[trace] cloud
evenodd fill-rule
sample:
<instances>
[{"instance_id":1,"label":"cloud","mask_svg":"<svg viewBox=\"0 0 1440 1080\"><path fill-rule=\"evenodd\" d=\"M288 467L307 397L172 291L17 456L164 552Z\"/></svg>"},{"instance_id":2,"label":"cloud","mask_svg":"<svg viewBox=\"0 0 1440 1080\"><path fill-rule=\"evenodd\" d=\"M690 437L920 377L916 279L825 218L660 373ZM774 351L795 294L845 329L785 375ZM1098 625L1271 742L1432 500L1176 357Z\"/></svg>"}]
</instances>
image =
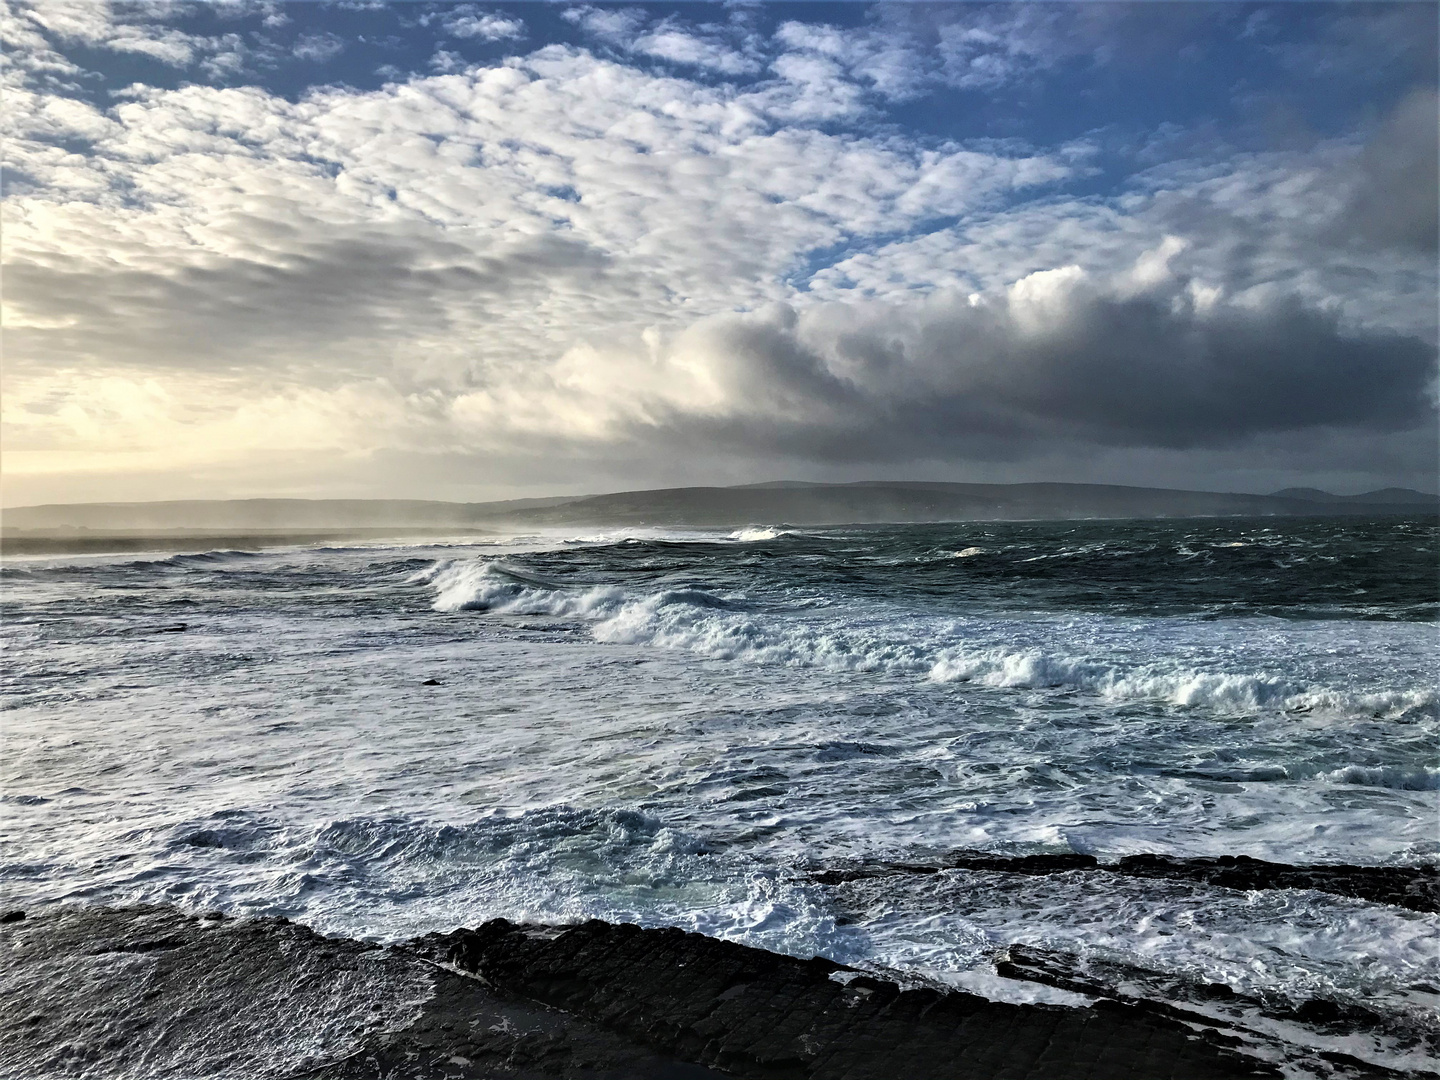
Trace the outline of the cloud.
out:
<instances>
[{"instance_id":1,"label":"cloud","mask_svg":"<svg viewBox=\"0 0 1440 1080\"><path fill-rule=\"evenodd\" d=\"M1298 76L1334 82L1339 80L1375 83L1401 73L1424 85L1433 86L1436 80L1436 46L1437 14L1433 5L1398 3L1335 7L1318 13L1310 33L1300 37L1278 37L1273 22L1267 19L1255 25L1255 35L1265 41L1268 51Z\"/></svg>"},{"instance_id":2,"label":"cloud","mask_svg":"<svg viewBox=\"0 0 1440 1080\"><path fill-rule=\"evenodd\" d=\"M44 263L16 261L7 275L8 336L15 352L48 369L92 366L161 372L289 370L302 378L327 382L342 374L386 369L393 358L406 363L392 378L422 375L425 342L481 331L487 316L503 319L513 310L538 303L571 280L576 290L591 285L605 262L603 254L560 236L516 237L478 252L410 224L305 228L269 217L230 214L210 223L217 234L244 234L248 250L233 250L226 259L201 250L167 265L106 266L93 260L55 258ZM448 379L462 381L486 350L442 345L437 356L457 359Z\"/></svg>"},{"instance_id":3,"label":"cloud","mask_svg":"<svg viewBox=\"0 0 1440 1080\"><path fill-rule=\"evenodd\" d=\"M622 9L571 11L628 46L607 56L556 44L483 66L441 50L434 73L368 91L322 86L291 99L256 87L133 87L98 106L38 84L6 93L12 193L5 201L6 465L16 476L61 476L65 463L157 475L273 462L283 449L319 474L358 460L432 460L453 471L527 477L549 469L593 477L631 467L722 475L759 460L826 468L903 462L1136 460L1188 453L1242 461L1248 446L1282 460L1434 462L1414 433L1434 428L1435 322L1433 236L1434 93L1415 93L1367 129L1296 148L1167 160L1106 196L1066 192L1084 164L1080 148L947 141L849 121L903 87L823 27L789 31L771 70L731 81L707 41L751 58L737 31L644 21ZM638 67L643 42L675 52L664 67Z\"/></svg>"},{"instance_id":4,"label":"cloud","mask_svg":"<svg viewBox=\"0 0 1440 1080\"><path fill-rule=\"evenodd\" d=\"M822 57L834 63L847 77L893 101L915 98L937 85L984 91L1029 78L1091 47L1081 25L1085 17L1062 7L1029 4L967 5L878 7L876 19L869 25L848 29L793 20L780 25L774 39L791 57Z\"/></svg>"},{"instance_id":5,"label":"cloud","mask_svg":"<svg viewBox=\"0 0 1440 1080\"><path fill-rule=\"evenodd\" d=\"M686 26L679 18L672 16L657 22L646 30L649 16L641 9L597 8L588 5L566 9L561 16L608 45L626 52L662 60L675 64L706 69L730 76L748 75L759 72L762 66L756 57L733 47L729 39L737 37L737 27L711 25L701 29Z\"/></svg>"},{"instance_id":6,"label":"cloud","mask_svg":"<svg viewBox=\"0 0 1440 1080\"><path fill-rule=\"evenodd\" d=\"M141 54L165 64L181 67L193 64L198 53L218 47L215 39L190 35L148 16L165 14L168 5L163 4L114 7L108 0L36 0L20 9L29 20L62 40L79 42L89 46L116 52Z\"/></svg>"},{"instance_id":7,"label":"cloud","mask_svg":"<svg viewBox=\"0 0 1440 1080\"><path fill-rule=\"evenodd\" d=\"M514 40L525 36L525 24L520 19L478 9L473 5L461 5L448 9L441 25L452 36L462 38L477 38L488 41Z\"/></svg>"},{"instance_id":8,"label":"cloud","mask_svg":"<svg viewBox=\"0 0 1440 1080\"><path fill-rule=\"evenodd\" d=\"M646 410L693 440L701 430L719 442L801 456L858 461L1032 456L1061 445L1182 448L1235 446L1262 435L1349 427L1394 432L1434 421L1435 349L1414 337L1343 329L1336 318L1287 297L1258 306L1222 303L1165 274L1150 288L1134 294L1135 274L1099 283L1075 266L1030 274L999 294L965 296L948 290L908 304L825 304L799 310L780 304L751 315L716 316L685 331L669 347L667 366L686 374L667 411Z\"/></svg>"},{"instance_id":9,"label":"cloud","mask_svg":"<svg viewBox=\"0 0 1440 1080\"><path fill-rule=\"evenodd\" d=\"M473 406L476 393L510 401L493 434L537 408L520 400L555 377L545 365L585 341L638 340L646 326L670 326L788 296L784 279L810 249L897 230L1065 174L1057 162L966 151L905 148L862 137L768 128L743 94L650 76L573 51L547 50L531 61L407 83L368 94L329 89L297 104L248 89L141 91L106 113L80 104L34 111L20 160L41 187L7 206L6 320L11 385L61 370L171 379L186 373L247 372L258 388L282 377L312 386L381 376L405 394L418 387ZM526 429L565 439L554 417L593 432L608 423L579 398L571 406L550 399ZM371 437L408 446L411 435L398 429ZM54 148L80 137L90 145L85 155ZM479 437L462 424L452 440Z\"/></svg>"},{"instance_id":10,"label":"cloud","mask_svg":"<svg viewBox=\"0 0 1440 1080\"><path fill-rule=\"evenodd\" d=\"M647 20L646 12L637 8L599 8L586 5L564 9L562 18L611 43L622 44L634 39Z\"/></svg>"},{"instance_id":11,"label":"cloud","mask_svg":"<svg viewBox=\"0 0 1440 1080\"><path fill-rule=\"evenodd\" d=\"M1335 233L1367 247L1412 249L1433 255L1437 248L1437 207L1440 203L1440 192L1437 188L1437 162L1440 158L1436 132L1440 130L1440 96L1432 89L1417 89L1405 97L1382 125L1356 161L1349 182L1345 209L1338 216Z\"/></svg>"},{"instance_id":12,"label":"cloud","mask_svg":"<svg viewBox=\"0 0 1440 1080\"><path fill-rule=\"evenodd\" d=\"M293 55L299 59L320 63L325 63L341 54L345 47L343 40L334 34L329 32L302 35L296 42L292 50Z\"/></svg>"},{"instance_id":13,"label":"cloud","mask_svg":"<svg viewBox=\"0 0 1440 1080\"><path fill-rule=\"evenodd\" d=\"M992 209L974 204L956 222L845 254L814 274L808 290L817 297L840 300L856 291L897 300L920 284L973 291L998 289L1029 273L1072 263L1099 275L1133 262L1168 236L1185 237L1187 246L1175 255L1175 272L1227 297L1262 304L1292 295L1314 309L1337 312L1352 324L1385 328L1433 342L1437 337L1433 248L1435 163L1425 150L1435 97L1427 90L1407 96L1363 137L1347 135L1303 148L1171 160L1134 176L1122 197L1112 200L1039 198ZM1043 160L1061 165L1061 154Z\"/></svg>"},{"instance_id":14,"label":"cloud","mask_svg":"<svg viewBox=\"0 0 1440 1080\"><path fill-rule=\"evenodd\" d=\"M6 87L18 87L34 82L62 89L74 89L73 78L81 73L80 68L53 48L35 21L6 2L0 2L0 47L4 48L6 63L0 77Z\"/></svg>"},{"instance_id":15,"label":"cloud","mask_svg":"<svg viewBox=\"0 0 1440 1080\"><path fill-rule=\"evenodd\" d=\"M443 74L463 71L467 65L463 57L454 51L443 49L438 49L431 58L429 64L430 70ZM398 69L391 69L397 77L402 74Z\"/></svg>"},{"instance_id":16,"label":"cloud","mask_svg":"<svg viewBox=\"0 0 1440 1080\"><path fill-rule=\"evenodd\" d=\"M358 447L473 461L506 461L513 474L543 476L585 460L590 477L638 456L670 471L710 461L711 473L747 460L859 467L908 462L1045 462L1062 476L1086 456L1121 461L1135 451L1199 452L1243 470L1245 446L1316 469L1316 440L1336 449L1332 470L1361 469L1388 455L1402 465L1429 444L1400 437L1434 428L1435 349L1413 337L1346 328L1336 317L1288 299L1256 306L1219 301L1165 270L1166 252L1105 281L1070 266L1032 274L991 295L939 291L918 302L770 303L753 312L710 315L666 331L620 332L574 344L549 362L490 372L463 389L427 379L413 356L394 368L363 352L377 335L393 348L395 318L424 323L431 343L458 329L445 323L446 293L480 305L527 293L525 283L567 274L582 288L602 262L596 254L544 245L498 257L488 281L433 267L400 295L382 299L386 284L407 280L382 250L345 246L317 255L312 271L328 280L329 298L302 277L258 281L234 302L266 314L201 367L74 379L62 370L33 379L7 401L8 438L45 469L47 448L72 462L86 454L90 470L173 469L177 445L191 469L276 453L346 456ZM291 355L312 348L328 359L323 378L258 380L244 358L283 344ZM142 326L137 335L162 350L201 345L218 320L203 309L179 327ZM170 286L185 293L165 308L177 312L213 293L202 279ZM406 269L434 263L436 252L416 246ZM287 311L276 300L299 289L307 305ZM129 281L132 295L158 284ZM336 334L348 347L326 350Z\"/></svg>"},{"instance_id":17,"label":"cloud","mask_svg":"<svg viewBox=\"0 0 1440 1080\"><path fill-rule=\"evenodd\" d=\"M714 39L698 36L673 26L664 25L636 39L630 47L633 51L674 63L710 69L727 75L740 75L758 71L760 66L756 61Z\"/></svg>"},{"instance_id":18,"label":"cloud","mask_svg":"<svg viewBox=\"0 0 1440 1080\"><path fill-rule=\"evenodd\" d=\"M189 11L185 4L156 0L151 2L114 4L107 0L33 0L0 7L0 37L7 50L8 81L12 84L34 81L53 89L76 90L79 84L58 77L88 75L53 48L51 40L66 44L75 43L110 53L138 55L174 68L199 67L211 80L222 81L238 77L261 52L236 32L208 35L190 34L166 22ZM329 59L342 47L335 35L313 35L298 42L294 55L308 59ZM232 0L210 6L216 18L232 19L247 15L265 16L265 25L271 25L270 6Z\"/></svg>"}]
</instances>

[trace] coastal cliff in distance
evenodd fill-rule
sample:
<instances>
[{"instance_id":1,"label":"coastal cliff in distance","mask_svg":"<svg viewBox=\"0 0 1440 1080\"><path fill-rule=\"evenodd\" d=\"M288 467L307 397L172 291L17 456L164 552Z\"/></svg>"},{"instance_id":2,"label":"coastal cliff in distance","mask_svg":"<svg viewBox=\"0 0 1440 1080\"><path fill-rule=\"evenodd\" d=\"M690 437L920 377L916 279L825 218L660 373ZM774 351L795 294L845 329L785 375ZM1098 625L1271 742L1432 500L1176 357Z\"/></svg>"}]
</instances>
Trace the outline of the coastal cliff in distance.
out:
<instances>
[{"instance_id":1,"label":"coastal cliff in distance","mask_svg":"<svg viewBox=\"0 0 1440 1080\"><path fill-rule=\"evenodd\" d=\"M536 524L626 524L719 526L770 523L826 525L992 520L1171 517L1423 513L1440 511L1440 499L1400 488L1347 498L1314 491L1323 500L1291 492L1256 495L1086 484L1038 483L1001 485L928 482L864 482L843 484L779 483L720 488L677 488L593 496L523 512L523 519Z\"/></svg>"},{"instance_id":2,"label":"coastal cliff in distance","mask_svg":"<svg viewBox=\"0 0 1440 1080\"><path fill-rule=\"evenodd\" d=\"M1435 515L1440 512L1440 497L1396 487L1347 497L1304 487L1263 495L1066 483L988 484L872 481L840 484L781 482L729 487L690 487L480 503L404 500L251 499L43 505L8 509L2 518L4 549L13 553L189 546L203 539L210 546L248 547L264 544L471 534L530 528L639 526L721 528L763 523L805 526L953 521L1160 518L1231 516Z\"/></svg>"}]
</instances>

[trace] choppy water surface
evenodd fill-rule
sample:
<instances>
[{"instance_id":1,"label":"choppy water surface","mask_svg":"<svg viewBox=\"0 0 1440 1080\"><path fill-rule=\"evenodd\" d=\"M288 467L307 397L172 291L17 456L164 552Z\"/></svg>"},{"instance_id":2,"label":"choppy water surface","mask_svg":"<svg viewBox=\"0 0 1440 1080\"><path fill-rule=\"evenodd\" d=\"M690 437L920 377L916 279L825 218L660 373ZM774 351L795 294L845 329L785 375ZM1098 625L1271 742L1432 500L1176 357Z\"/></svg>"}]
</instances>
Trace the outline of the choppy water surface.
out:
<instances>
[{"instance_id":1,"label":"choppy water surface","mask_svg":"<svg viewBox=\"0 0 1440 1080\"><path fill-rule=\"evenodd\" d=\"M7 903L144 900L291 916L329 932L393 939L499 916L556 921L590 916L685 926L781 950L898 968L1010 997L1026 994L990 968L996 949L1015 940L1190 974L1251 991L1347 996L1409 1009L1440 984L1436 917L1309 892L1253 893L1080 874L1041 878L957 870L919 880L823 886L806 871L871 859L922 861L948 851L1242 854L1288 862L1416 863L1437 859L1437 546L1432 522L1224 520L1146 523L978 524L836 530L518 538L482 544L8 560L5 569L5 826L0 871Z\"/></svg>"}]
</instances>

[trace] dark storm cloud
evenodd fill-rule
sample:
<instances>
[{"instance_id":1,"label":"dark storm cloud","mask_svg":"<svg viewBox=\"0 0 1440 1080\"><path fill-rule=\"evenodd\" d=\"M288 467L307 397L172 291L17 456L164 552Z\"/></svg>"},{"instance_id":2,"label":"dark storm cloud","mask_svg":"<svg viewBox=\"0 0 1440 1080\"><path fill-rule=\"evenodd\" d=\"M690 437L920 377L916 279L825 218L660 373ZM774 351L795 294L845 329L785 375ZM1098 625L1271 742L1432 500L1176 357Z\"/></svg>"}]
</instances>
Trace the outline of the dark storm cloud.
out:
<instances>
[{"instance_id":1,"label":"dark storm cloud","mask_svg":"<svg viewBox=\"0 0 1440 1080\"><path fill-rule=\"evenodd\" d=\"M1369 143L1356 164L1353 191L1335 230L1338 237L1368 246L1410 248L1433 253L1437 247L1437 207L1440 203L1440 187L1437 183L1437 164L1440 157L1437 135L1440 130L1440 99L1434 90L1417 90L1402 101Z\"/></svg>"},{"instance_id":2,"label":"dark storm cloud","mask_svg":"<svg viewBox=\"0 0 1440 1080\"><path fill-rule=\"evenodd\" d=\"M1335 317L1286 298L1259 307L1197 306L1183 290L1131 298L1103 294L1062 271L1012 291L1008 302L972 304L961 296L937 297L909 308L817 309L798 316L787 308L712 320L676 346L706 357L706 373L727 396L724 416L708 409L671 412L665 424L694 438L806 457L856 461L922 457L1027 457L1059 444L1177 449L1234 447L1260 436L1335 428L1398 432L1434 420L1435 348L1414 337L1344 328Z\"/></svg>"}]
</instances>

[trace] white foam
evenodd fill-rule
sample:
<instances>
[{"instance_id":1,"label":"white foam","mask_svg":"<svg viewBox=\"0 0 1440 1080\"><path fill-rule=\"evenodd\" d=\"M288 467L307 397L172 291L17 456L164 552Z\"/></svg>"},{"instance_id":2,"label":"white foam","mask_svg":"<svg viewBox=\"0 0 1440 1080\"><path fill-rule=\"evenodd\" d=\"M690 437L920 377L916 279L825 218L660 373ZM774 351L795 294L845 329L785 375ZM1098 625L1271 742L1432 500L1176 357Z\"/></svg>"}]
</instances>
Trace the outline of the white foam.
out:
<instances>
[{"instance_id":1,"label":"white foam","mask_svg":"<svg viewBox=\"0 0 1440 1080\"><path fill-rule=\"evenodd\" d=\"M1391 766L1372 766L1348 765L1324 774L1325 778L1338 783L1389 788L1412 791L1440 791L1440 768L1425 766L1414 768L1403 768Z\"/></svg>"},{"instance_id":2,"label":"white foam","mask_svg":"<svg viewBox=\"0 0 1440 1080\"><path fill-rule=\"evenodd\" d=\"M996 1001L1017 1004L1041 1004L1077 1007L1087 1007L1093 1004L1094 999L1088 996L1039 983L1001 977L990 967L981 965L966 970L956 971L937 970L924 972L940 984Z\"/></svg>"},{"instance_id":3,"label":"white foam","mask_svg":"<svg viewBox=\"0 0 1440 1080\"><path fill-rule=\"evenodd\" d=\"M685 650L714 658L769 664L855 671L885 670L923 672L927 662L923 649L910 642L882 640L857 629L804 621L793 623L747 612L723 610L723 601L702 592L688 590L657 593L624 603L591 629L596 640L609 643L638 644Z\"/></svg>"},{"instance_id":4,"label":"white foam","mask_svg":"<svg viewBox=\"0 0 1440 1080\"><path fill-rule=\"evenodd\" d=\"M437 590L435 609L442 611L481 610L513 614L579 617L598 616L613 610L623 601L624 595L620 589L610 586L570 589L551 581L524 573L499 561L485 562L457 562L436 569L429 577L429 581ZM419 574L413 580L423 580Z\"/></svg>"},{"instance_id":5,"label":"white foam","mask_svg":"<svg viewBox=\"0 0 1440 1080\"><path fill-rule=\"evenodd\" d=\"M439 611L487 611L512 615L543 615L588 621L595 641L687 651L711 658L766 664L917 675L937 684L968 684L993 688L1082 692L1108 702L1156 702L1235 715L1268 712L1389 719L1434 713L1440 698L1434 689L1364 690L1342 688L1262 671L1226 670L1235 660L1229 655L1195 657L1202 664L1164 653L1154 659L1140 628L1130 632L1125 621L1095 617L1061 638L1093 645L1098 631L1114 639L1102 653L1074 653L1007 640L1006 624L994 621L919 620L878 609L862 616L807 610L752 610L744 598L693 587L633 593L615 585L569 584L550 580L498 560L441 561L409 578L433 586Z\"/></svg>"},{"instance_id":6,"label":"white foam","mask_svg":"<svg viewBox=\"0 0 1440 1080\"><path fill-rule=\"evenodd\" d=\"M758 527L747 527L730 533L729 538L741 542L752 542L772 540L788 534L786 530L765 526Z\"/></svg>"},{"instance_id":7,"label":"white foam","mask_svg":"<svg viewBox=\"0 0 1440 1080\"><path fill-rule=\"evenodd\" d=\"M478 550L311 551L249 559L247 575L133 568L27 575L7 595L24 617L7 620L7 830L15 851L2 882L13 905L65 898L118 903L153 901L290 916L341 934L398 938L500 916L558 922L592 916L699 930L789 952L892 967L1001 995L1017 989L988 981L996 950L1012 941L1164 959L1166 968L1302 996L1327 979L1360 996L1435 982L1433 919L1297 891L1273 898L1140 880L1106 899L1101 878L986 883L975 873L927 905L914 883L876 882L874 904L844 906L798 868L871 860L927 861L938 851L1243 854L1285 862L1424 863L1436 858L1434 624L976 610L900 579L888 590L840 574L817 585L779 579L724 529L676 548L574 550L566 542L616 544L616 539L572 534L520 537ZM931 574L948 549L927 540L914 560L881 550L889 574ZM179 618L191 623L184 635L109 632ZM861 546L847 539L831 561L846 563Z\"/></svg>"},{"instance_id":8,"label":"white foam","mask_svg":"<svg viewBox=\"0 0 1440 1080\"><path fill-rule=\"evenodd\" d=\"M1436 708L1437 694L1430 690L1354 693L1303 684L1295 680L1268 674L1204 670L1172 663L1144 663L1131 667L1080 657L1049 654L1037 648L1014 651L999 647L978 650L952 649L942 654L930 669L929 678L936 682L971 682L994 687L1068 689L1088 691L1107 701L1157 701L1179 706L1206 707L1224 712L1245 714L1268 710L1392 718Z\"/></svg>"},{"instance_id":9,"label":"white foam","mask_svg":"<svg viewBox=\"0 0 1440 1080\"><path fill-rule=\"evenodd\" d=\"M970 546L953 553L952 558L969 558L980 555L984 553L984 549L980 547Z\"/></svg>"}]
</instances>

